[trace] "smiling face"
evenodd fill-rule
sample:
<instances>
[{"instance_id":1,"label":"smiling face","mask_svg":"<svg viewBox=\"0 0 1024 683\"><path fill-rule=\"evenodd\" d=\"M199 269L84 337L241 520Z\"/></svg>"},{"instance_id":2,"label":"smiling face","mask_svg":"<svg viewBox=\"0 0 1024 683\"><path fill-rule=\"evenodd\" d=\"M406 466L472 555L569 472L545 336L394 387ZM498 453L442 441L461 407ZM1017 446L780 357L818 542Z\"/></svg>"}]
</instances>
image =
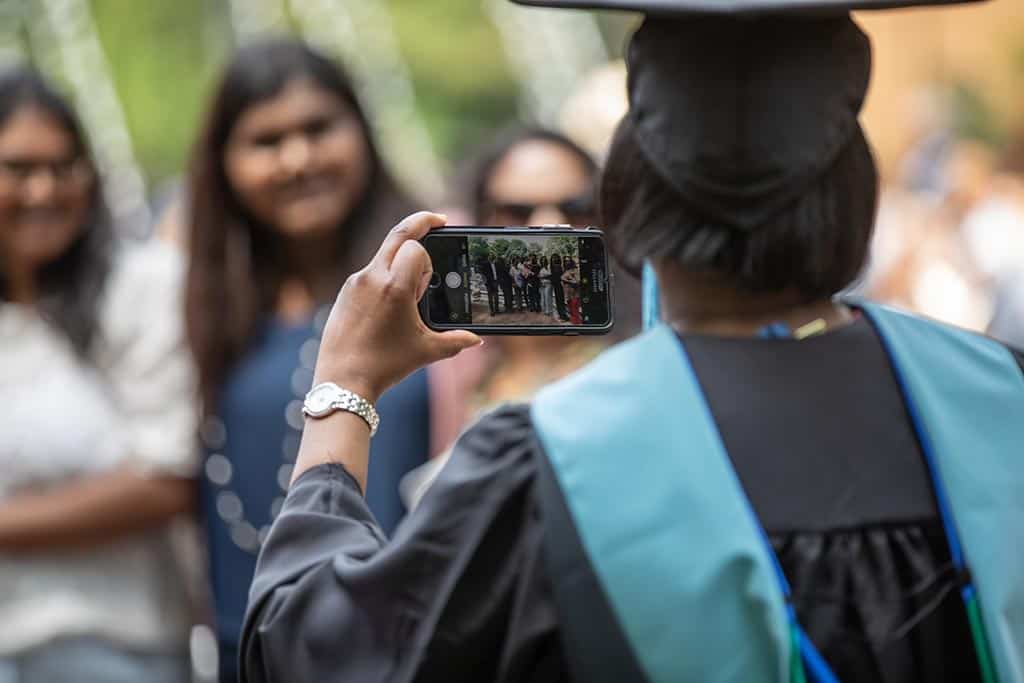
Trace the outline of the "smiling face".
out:
<instances>
[{"instance_id":1,"label":"smiling face","mask_svg":"<svg viewBox=\"0 0 1024 683\"><path fill-rule=\"evenodd\" d=\"M237 198L256 219L282 234L296 238L322 235L336 229L354 209L366 192L371 172L370 152L361 122L352 108L337 96L308 80L300 79L289 82L276 96L255 104L243 112L232 129L225 151L224 165L227 178Z\"/></svg>"},{"instance_id":2,"label":"smiling face","mask_svg":"<svg viewBox=\"0 0 1024 683\"><path fill-rule=\"evenodd\" d=\"M0 126L0 254L4 270L18 269L24 272L34 272L62 256L82 233L91 202L93 175L88 163L79 156L73 136L54 115L36 106L26 105L16 109Z\"/></svg>"}]
</instances>

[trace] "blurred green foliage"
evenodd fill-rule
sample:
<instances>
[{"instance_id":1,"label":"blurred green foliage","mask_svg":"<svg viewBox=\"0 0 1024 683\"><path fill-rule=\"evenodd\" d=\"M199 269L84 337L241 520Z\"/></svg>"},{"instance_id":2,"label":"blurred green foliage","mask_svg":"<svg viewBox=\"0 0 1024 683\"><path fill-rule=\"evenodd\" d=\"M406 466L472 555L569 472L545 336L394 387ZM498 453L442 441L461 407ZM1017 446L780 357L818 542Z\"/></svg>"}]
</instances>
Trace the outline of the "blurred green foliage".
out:
<instances>
[{"instance_id":1,"label":"blurred green foliage","mask_svg":"<svg viewBox=\"0 0 1024 683\"><path fill-rule=\"evenodd\" d=\"M208 0L162 0L142 2L131 0L91 0L99 36L107 56L132 137L137 158L150 178L156 182L178 174L186 163L191 142L204 106L205 95L220 63L231 46L232 38L226 15Z\"/></svg>"},{"instance_id":2,"label":"blurred green foliage","mask_svg":"<svg viewBox=\"0 0 1024 683\"><path fill-rule=\"evenodd\" d=\"M476 264L484 260L503 258L511 265L518 261L527 259L533 256L539 257L544 256L549 257L555 254L571 258L578 258L578 238L558 235L548 237L543 246L537 242L528 243L523 240L514 238L510 239L503 238L489 239L478 237L471 237L468 244L471 263Z\"/></svg>"},{"instance_id":3,"label":"blurred green foliage","mask_svg":"<svg viewBox=\"0 0 1024 683\"><path fill-rule=\"evenodd\" d=\"M440 154L449 161L458 161L496 127L515 119L518 113L518 86L510 70L495 28L484 11L480 0L390 0L389 5L403 54L411 70L419 106Z\"/></svg>"},{"instance_id":4,"label":"blurred green foliage","mask_svg":"<svg viewBox=\"0 0 1024 683\"><path fill-rule=\"evenodd\" d=\"M154 185L177 176L184 168L213 83L235 43L226 0L90 0L99 35L112 70L139 160ZM454 165L496 127L517 117L518 86L505 59L498 35L479 0L387 0L400 47L411 73L419 109L442 159Z\"/></svg>"}]
</instances>

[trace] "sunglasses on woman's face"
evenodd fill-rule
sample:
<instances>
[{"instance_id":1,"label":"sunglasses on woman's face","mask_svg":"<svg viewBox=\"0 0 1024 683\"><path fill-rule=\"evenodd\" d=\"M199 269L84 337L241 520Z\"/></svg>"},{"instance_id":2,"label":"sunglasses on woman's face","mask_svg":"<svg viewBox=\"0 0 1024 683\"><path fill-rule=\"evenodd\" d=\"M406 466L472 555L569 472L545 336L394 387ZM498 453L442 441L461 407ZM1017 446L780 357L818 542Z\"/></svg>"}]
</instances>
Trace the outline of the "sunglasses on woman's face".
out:
<instances>
[{"instance_id":1,"label":"sunglasses on woman's face","mask_svg":"<svg viewBox=\"0 0 1024 683\"><path fill-rule=\"evenodd\" d=\"M581 227L589 225L595 220L595 208L593 199L587 194L557 202L539 203L490 201L487 205L488 212L497 223L504 225L526 225L532 215L540 209L554 209L561 213L569 224Z\"/></svg>"}]
</instances>

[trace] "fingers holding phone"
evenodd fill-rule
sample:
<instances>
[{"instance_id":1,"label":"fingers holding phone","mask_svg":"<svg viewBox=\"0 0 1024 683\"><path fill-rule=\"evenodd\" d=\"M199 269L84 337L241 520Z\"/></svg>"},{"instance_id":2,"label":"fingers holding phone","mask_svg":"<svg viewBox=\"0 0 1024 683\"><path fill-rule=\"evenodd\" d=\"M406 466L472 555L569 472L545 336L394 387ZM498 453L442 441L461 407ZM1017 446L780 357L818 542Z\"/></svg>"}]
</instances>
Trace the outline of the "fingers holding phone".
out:
<instances>
[{"instance_id":1,"label":"fingers holding phone","mask_svg":"<svg viewBox=\"0 0 1024 683\"><path fill-rule=\"evenodd\" d=\"M419 315L417 303L429 286L432 274L431 261L420 241L430 230L444 225L445 216L421 211L405 219L391 231L370 263L347 280L336 300L325 328L315 373L315 383L333 381L373 402L388 388L421 366L457 354L460 350L482 343L475 334L461 330L438 332L428 328Z\"/></svg>"}]
</instances>

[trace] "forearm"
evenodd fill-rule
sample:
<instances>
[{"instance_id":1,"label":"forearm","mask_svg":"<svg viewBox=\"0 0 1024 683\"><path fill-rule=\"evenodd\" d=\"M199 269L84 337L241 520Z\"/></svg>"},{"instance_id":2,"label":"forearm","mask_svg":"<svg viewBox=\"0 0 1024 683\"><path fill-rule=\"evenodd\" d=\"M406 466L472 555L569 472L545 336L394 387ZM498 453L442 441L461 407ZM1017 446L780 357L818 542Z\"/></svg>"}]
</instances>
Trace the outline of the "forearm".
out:
<instances>
[{"instance_id":1,"label":"forearm","mask_svg":"<svg viewBox=\"0 0 1024 683\"><path fill-rule=\"evenodd\" d=\"M368 425L360 416L344 411L338 411L324 418L318 419L307 418L292 476L293 482L306 471L321 464L340 464L357 482L362 492L366 492L370 437Z\"/></svg>"},{"instance_id":2,"label":"forearm","mask_svg":"<svg viewBox=\"0 0 1024 683\"><path fill-rule=\"evenodd\" d=\"M0 502L0 551L8 552L91 547L160 525L176 515L193 510L195 494L192 480L165 476L147 477L125 468L116 471L80 479L45 492L20 494Z\"/></svg>"}]
</instances>

